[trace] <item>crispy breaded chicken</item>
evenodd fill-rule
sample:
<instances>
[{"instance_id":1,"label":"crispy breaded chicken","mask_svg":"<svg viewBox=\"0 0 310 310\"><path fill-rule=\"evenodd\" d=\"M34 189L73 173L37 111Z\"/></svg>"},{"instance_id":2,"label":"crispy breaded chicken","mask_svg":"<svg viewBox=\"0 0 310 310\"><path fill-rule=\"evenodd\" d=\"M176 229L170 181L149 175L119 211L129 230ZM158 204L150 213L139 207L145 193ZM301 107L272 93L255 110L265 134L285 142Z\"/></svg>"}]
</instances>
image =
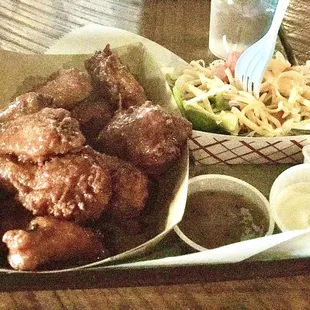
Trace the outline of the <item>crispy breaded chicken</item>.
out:
<instances>
[{"instance_id":1,"label":"crispy breaded chicken","mask_svg":"<svg viewBox=\"0 0 310 310\"><path fill-rule=\"evenodd\" d=\"M70 110L74 105L83 100L89 96L93 89L91 84L91 80L87 73L81 71L75 68L69 69L61 69L51 75L46 83L38 86L33 89L33 91L46 97L52 98L54 107L63 108Z\"/></svg>"},{"instance_id":2,"label":"crispy breaded chicken","mask_svg":"<svg viewBox=\"0 0 310 310\"><path fill-rule=\"evenodd\" d=\"M0 207L0 239L6 247L3 252L9 251L8 261L15 270L36 270L42 268L59 268L60 265L50 265L54 262L68 261L74 264L80 259L85 263L106 257L107 253L100 237L88 228L106 229L106 222L110 231L116 234L116 243L111 237L111 247L120 240L117 228L132 227L140 229L141 215L152 198L151 186L153 181L147 176L156 177L167 171L180 156L192 129L189 122L178 116L170 115L159 107L147 102L144 89L108 46L101 52L98 52L84 62L87 73L77 69L61 70L50 76L46 84L35 87L33 91L20 96L6 109L0 112L0 185L24 212L27 216L17 212L10 225L10 214L3 218ZM28 216L33 219L26 229L24 225ZM109 153L101 153L95 150L107 151Z\"/></svg>"},{"instance_id":3,"label":"crispy breaded chicken","mask_svg":"<svg viewBox=\"0 0 310 310\"><path fill-rule=\"evenodd\" d=\"M78 122L70 116L70 112L62 109L45 108L36 113L21 116L13 120L0 124L0 154L12 154L17 156L23 160L29 160L35 162L40 162L53 155L76 151L81 149L85 142L85 138L80 131Z\"/></svg>"},{"instance_id":4,"label":"crispy breaded chicken","mask_svg":"<svg viewBox=\"0 0 310 310\"><path fill-rule=\"evenodd\" d=\"M146 100L146 95L143 88L135 78L112 52L108 44L103 51L96 52L94 55L85 61L85 67L91 77L94 86L102 95L106 99L117 109L120 107L125 109L133 105L142 105Z\"/></svg>"},{"instance_id":5,"label":"crispy breaded chicken","mask_svg":"<svg viewBox=\"0 0 310 310\"><path fill-rule=\"evenodd\" d=\"M15 194L18 201L35 215L52 215L56 217L76 221L82 223L89 221L97 220L104 211L110 212L121 220L124 220L138 216L144 208L148 197L148 178L137 168L131 164L117 158L97 152L87 145L79 153L69 154L54 157L40 165L27 162L16 161L7 156L0 156L0 185L8 191Z\"/></svg>"},{"instance_id":6,"label":"crispy breaded chicken","mask_svg":"<svg viewBox=\"0 0 310 310\"><path fill-rule=\"evenodd\" d=\"M191 134L192 130L191 123L184 118L176 115L169 114L160 107L149 102L147 102L141 106L133 106L126 110L120 110L115 115L101 132L98 141L102 146L103 150L112 155L114 155L131 162L144 171L150 176L156 177L164 173L180 157L182 150Z\"/></svg>"},{"instance_id":7,"label":"crispy breaded chicken","mask_svg":"<svg viewBox=\"0 0 310 310\"><path fill-rule=\"evenodd\" d=\"M80 154L68 154L61 156L54 157L40 165L27 162L14 161L9 156L0 156L0 184L10 192L13 193L21 204L35 215L52 215L56 217L84 223L85 222L98 219L104 210L106 209L112 195L110 171L104 167L100 166L94 159L89 156L84 156Z\"/></svg>"},{"instance_id":8,"label":"crispy breaded chicken","mask_svg":"<svg viewBox=\"0 0 310 310\"><path fill-rule=\"evenodd\" d=\"M140 215L146 204L149 192L148 193L149 180L143 172L132 164L126 161L120 159L114 156L110 156L95 151L87 146L83 149L82 153L95 159L98 164L102 167L104 167L109 170L111 174L112 196L109 205L108 211L121 221L125 221L128 219L134 218Z\"/></svg>"},{"instance_id":9,"label":"crispy breaded chicken","mask_svg":"<svg viewBox=\"0 0 310 310\"><path fill-rule=\"evenodd\" d=\"M35 113L46 107L52 107L52 99L49 97L45 97L41 95L34 92L29 92L19 96L11 103L4 109L0 111L0 122L10 121L20 116L26 115L30 114Z\"/></svg>"},{"instance_id":10,"label":"crispy breaded chicken","mask_svg":"<svg viewBox=\"0 0 310 310\"><path fill-rule=\"evenodd\" d=\"M74 258L84 262L89 262L105 257L105 249L99 237L88 228L82 227L75 223L57 219L48 215L48 217L38 217L31 221L29 230L11 230L5 233L3 237L3 241L7 246L9 250L8 260L11 266L17 270L35 270L43 265L53 262L66 261Z\"/></svg>"}]
</instances>

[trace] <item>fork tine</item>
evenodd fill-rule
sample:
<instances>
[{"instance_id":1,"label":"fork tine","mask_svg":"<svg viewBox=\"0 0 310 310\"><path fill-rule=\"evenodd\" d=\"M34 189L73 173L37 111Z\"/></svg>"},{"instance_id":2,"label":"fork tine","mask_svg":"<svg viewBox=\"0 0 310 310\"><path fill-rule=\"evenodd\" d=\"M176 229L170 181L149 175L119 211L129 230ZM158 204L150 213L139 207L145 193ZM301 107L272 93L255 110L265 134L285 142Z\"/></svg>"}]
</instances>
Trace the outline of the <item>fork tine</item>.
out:
<instances>
[{"instance_id":1,"label":"fork tine","mask_svg":"<svg viewBox=\"0 0 310 310\"><path fill-rule=\"evenodd\" d=\"M247 62L243 60L246 59L248 54L252 53L248 49L244 51L239 58L236 64L235 71L235 75L236 81L243 89L243 82L245 77Z\"/></svg>"},{"instance_id":2,"label":"fork tine","mask_svg":"<svg viewBox=\"0 0 310 310\"><path fill-rule=\"evenodd\" d=\"M258 80L260 77L260 72L262 64L264 64L264 55L262 52L258 51L258 53L254 56L252 61L251 62L247 71L247 77L248 75L247 84L246 90L251 93L253 94L254 88L255 87L256 89L258 85L258 89L260 85L261 84L257 85ZM258 73L259 75L259 76L257 75Z\"/></svg>"},{"instance_id":3,"label":"fork tine","mask_svg":"<svg viewBox=\"0 0 310 310\"><path fill-rule=\"evenodd\" d=\"M248 67L250 62L251 64L251 60L253 57L253 51L254 51L258 52L256 47L259 43L259 41L255 43L249 48L244 51L239 58L236 64L235 71L235 75L236 81L242 89L247 90L247 80L249 75L248 72Z\"/></svg>"},{"instance_id":4,"label":"fork tine","mask_svg":"<svg viewBox=\"0 0 310 310\"><path fill-rule=\"evenodd\" d=\"M254 90L256 94L259 93L260 83L257 87L257 75L254 73L258 70L261 63L264 63L264 57L266 56L262 48L262 40L259 40L250 47L244 51L244 52L240 57L236 65L235 74L236 78L243 90L253 94ZM257 90L258 87L258 92Z\"/></svg>"},{"instance_id":5,"label":"fork tine","mask_svg":"<svg viewBox=\"0 0 310 310\"><path fill-rule=\"evenodd\" d=\"M252 84L255 78L256 78L253 73L260 64L260 63L263 58L263 56L260 50L257 50L255 54L249 59L248 60L249 65L248 66L245 74L245 78L243 82L243 89L251 93L252 91Z\"/></svg>"},{"instance_id":6,"label":"fork tine","mask_svg":"<svg viewBox=\"0 0 310 310\"><path fill-rule=\"evenodd\" d=\"M258 98L259 98L260 93L260 89L263 78L266 70L268 66L268 62L264 62L264 65L263 70L261 67L257 67L255 72L252 75L256 77L256 81L253 83L254 87L253 92L255 97Z\"/></svg>"}]
</instances>

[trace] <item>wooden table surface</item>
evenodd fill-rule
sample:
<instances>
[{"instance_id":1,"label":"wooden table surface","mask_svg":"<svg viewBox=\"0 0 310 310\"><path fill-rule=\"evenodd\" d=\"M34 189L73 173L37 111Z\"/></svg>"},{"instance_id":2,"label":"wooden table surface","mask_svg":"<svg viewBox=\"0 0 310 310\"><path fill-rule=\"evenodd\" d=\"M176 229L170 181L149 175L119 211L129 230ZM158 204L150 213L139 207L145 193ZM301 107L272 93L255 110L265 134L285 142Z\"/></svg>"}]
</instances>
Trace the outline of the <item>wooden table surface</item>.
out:
<instances>
[{"instance_id":1,"label":"wooden table surface","mask_svg":"<svg viewBox=\"0 0 310 310\"><path fill-rule=\"evenodd\" d=\"M218 272L208 277L207 268L176 270L174 274L166 270L156 273L141 272L136 274L132 281L121 282L121 274L118 274L118 281L114 281L110 288L105 285L100 286L104 281L97 279L97 286L91 278L84 280L93 284L93 288L74 288L74 285L64 285L54 289L36 287L32 284L27 291L27 283L23 282L23 290L0 291L0 309L156 309L310 309L310 284L309 261L304 261L295 268L293 263L270 266L269 272L258 277L254 270L260 266L251 265L253 277L248 270L240 271L239 280L232 280L228 277L218 277ZM90 23L95 23L124 29L144 36L164 46L186 60L211 57L208 48L208 37L210 2L206 0L156 0L152 1L126 0L121 1L87 0L0 0L0 48L14 51L42 53L58 39L71 30ZM310 58L310 15L307 11L308 0L292 0L284 21L284 28L297 59L301 63ZM245 279L248 271L250 279ZM227 273L227 268L221 271ZM6 281L4 276L0 281ZM128 277L132 275L123 273ZM71 281L76 281L72 276Z\"/></svg>"}]
</instances>

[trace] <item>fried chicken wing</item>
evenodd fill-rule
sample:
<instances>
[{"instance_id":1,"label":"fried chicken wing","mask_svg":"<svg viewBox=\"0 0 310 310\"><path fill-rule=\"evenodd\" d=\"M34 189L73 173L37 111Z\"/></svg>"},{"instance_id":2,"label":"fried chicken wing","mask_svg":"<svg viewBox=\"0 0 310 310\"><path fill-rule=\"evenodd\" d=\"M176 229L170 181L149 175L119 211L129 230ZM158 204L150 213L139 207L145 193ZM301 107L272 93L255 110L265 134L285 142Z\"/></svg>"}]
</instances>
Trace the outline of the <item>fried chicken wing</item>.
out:
<instances>
[{"instance_id":1,"label":"fried chicken wing","mask_svg":"<svg viewBox=\"0 0 310 310\"><path fill-rule=\"evenodd\" d=\"M27 162L14 161L9 156L0 156L0 184L10 192L15 194L18 201L35 215L52 215L57 217L84 223L85 222L98 219L109 203L111 195L111 184L110 171L104 167L98 165L96 161L89 156L83 156L80 154L68 154L62 156L54 157L40 165Z\"/></svg>"},{"instance_id":2,"label":"fried chicken wing","mask_svg":"<svg viewBox=\"0 0 310 310\"><path fill-rule=\"evenodd\" d=\"M97 220L105 209L122 219L132 218L138 216L144 208L148 197L148 178L137 168L130 163L95 151L87 145L78 153L56 156L40 165L27 162L17 161L8 156L0 156L0 185L11 193L15 194L18 201L35 215L50 215L83 223L92 220Z\"/></svg>"},{"instance_id":3,"label":"fried chicken wing","mask_svg":"<svg viewBox=\"0 0 310 310\"><path fill-rule=\"evenodd\" d=\"M111 174L112 192L112 196L109 205L108 213L109 212L118 219L124 222L125 221L139 216L144 208L148 198L148 194L149 180L145 174L139 169L130 163L113 156L106 155L95 151L91 148L86 146L83 150L82 153L95 159L100 166L110 170Z\"/></svg>"},{"instance_id":4,"label":"fried chicken wing","mask_svg":"<svg viewBox=\"0 0 310 310\"><path fill-rule=\"evenodd\" d=\"M78 259L87 262L105 257L105 249L99 237L88 228L82 227L75 223L57 219L50 216L48 217L38 217L31 221L29 230L11 230L5 233L3 237L3 241L7 246L9 250L8 260L11 266L17 270L35 270L43 265L53 262L66 261L72 259Z\"/></svg>"},{"instance_id":5,"label":"fried chicken wing","mask_svg":"<svg viewBox=\"0 0 310 310\"><path fill-rule=\"evenodd\" d=\"M77 151L85 144L85 138L80 131L78 122L70 116L70 112L63 109L44 108L38 112L30 115L23 115L13 120L0 124L0 154L13 154L24 160L30 160L34 162L43 161L48 157L55 154L64 154L70 151Z\"/></svg>"},{"instance_id":6,"label":"fried chicken wing","mask_svg":"<svg viewBox=\"0 0 310 310\"><path fill-rule=\"evenodd\" d=\"M182 149L185 145L192 131L191 123L182 117L170 114L157 105L147 102L141 106L133 106L126 110L118 111L105 128L101 132L99 136L99 143L105 151L112 155L115 155L131 162L151 176L155 177L164 173L181 154Z\"/></svg>"},{"instance_id":7,"label":"fried chicken wing","mask_svg":"<svg viewBox=\"0 0 310 310\"><path fill-rule=\"evenodd\" d=\"M12 120L20 116L35 113L46 107L52 107L52 99L49 97L45 97L41 95L34 92L30 92L19 96L11 103L4 109L0 111L0 122L4 122L7 121Z\"/></svg>"},{"instance_id":8,"label":"fried chicken wing","mask_svg":"<svg viewBox=\"0 0 310 310\"><path fill-rule=\"evenodd\" d=\"M94 55L85 61L85 67L92 79L94 87L108 100L112 103L115 109L118 109L119 107L126 108L133 105L142 105L146 100L146 95L143 88L129 71L112 52L108 44L103 51L96 52Z\"/></svg>"},{"instance_id":9,"label":"fried chicken wing","mask_svg":"<svg viewBox=\"0 0 310 310\"><path fill-rule=\"evenodd\" d=\"M81 71L75 68L69 69L61 69L51 75L46 83L35 88L32 90L37 93L47 97L51 97L53 100L53 104L55 107L68 109L69 110L77 103L83 100L90 95L92 89L91 80L87 73Z\"/></svg>"}]
</instances>

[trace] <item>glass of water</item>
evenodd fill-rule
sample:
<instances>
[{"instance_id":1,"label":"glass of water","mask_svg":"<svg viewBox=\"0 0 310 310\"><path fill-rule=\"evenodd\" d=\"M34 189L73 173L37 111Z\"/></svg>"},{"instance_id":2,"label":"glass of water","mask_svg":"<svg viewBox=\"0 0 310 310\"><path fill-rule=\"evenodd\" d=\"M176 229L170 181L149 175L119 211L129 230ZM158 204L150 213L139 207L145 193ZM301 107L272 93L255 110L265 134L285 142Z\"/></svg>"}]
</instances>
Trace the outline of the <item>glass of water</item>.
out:
<instances>
[{"instance_id":1,"label":"glass of water","mask_svg":"<svg viewBox=\"0 0 310 310\"><path fill-rule=\"evenodd\" d=\"M278 0L211 0L210 30L209 31L209 50L218 58L225 59L230 51L242 52L249 46L261 38L267 31L269 29Z\"/></svg>"}]
</instances>

